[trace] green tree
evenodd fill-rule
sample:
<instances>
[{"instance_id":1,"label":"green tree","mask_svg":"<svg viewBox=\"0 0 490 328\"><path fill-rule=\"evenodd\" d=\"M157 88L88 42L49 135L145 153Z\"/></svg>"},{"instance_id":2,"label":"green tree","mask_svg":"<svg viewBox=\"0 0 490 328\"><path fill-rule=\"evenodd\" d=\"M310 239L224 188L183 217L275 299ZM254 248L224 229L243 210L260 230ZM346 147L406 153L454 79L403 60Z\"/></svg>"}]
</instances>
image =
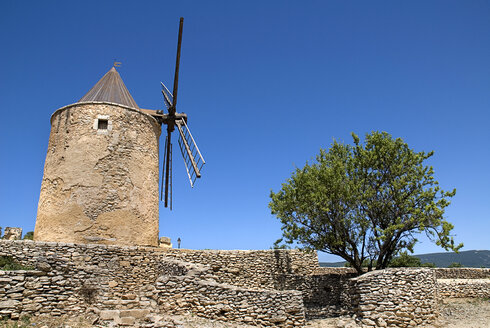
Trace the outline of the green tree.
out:
<instances>
[{"instance_id":1,"label":"green tree","mask_svg":"<svg viewBox=\"0 0 490 328\"><path fill-rule=\"evenodd\" d=\"M361 144L359 137L353 133L354 145L341 144L335 141L329 150L321 149L314 163L308 163L302 168L297 168L277 193L271 191L269 207L282 223L283 239L289 244L297 242L304 248L322 251L340 256L352 265L358 272L362 274L362 264L368 261L370 270L373 265L378 269L387 267L393 256L403 250L413 251L417 234L425 232L431 240L445 249L457 251L463 244L456 246L450 232L454 227L443 218L446 207L450 204L449 199L455 195L455 189L448 192L441 190L433 175L433 168L422 163L434 153L414 152L401 138L393 139L387 132L373 132L366 135L365 144Z\"/></svg>"},{"instance_id":2,"label":"green tree","mask_svg":"<svg viewBox=\"0 0 490 328\"><path fill-rule=\"evenodd\" d=\"M25 240L33 240L34 232L32 231L30 231L26 233L23 238Z\"/></svg>"}]
</instances>

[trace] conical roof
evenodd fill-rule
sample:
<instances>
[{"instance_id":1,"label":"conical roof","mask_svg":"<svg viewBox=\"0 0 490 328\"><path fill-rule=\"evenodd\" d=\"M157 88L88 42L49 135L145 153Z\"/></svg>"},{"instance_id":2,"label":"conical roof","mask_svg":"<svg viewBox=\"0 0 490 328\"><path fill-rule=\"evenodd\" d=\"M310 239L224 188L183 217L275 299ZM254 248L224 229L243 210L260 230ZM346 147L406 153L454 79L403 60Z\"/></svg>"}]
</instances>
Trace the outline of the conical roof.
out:
<instances>
[{"instance_id":1,"label":"conical roof","mask_svg":"<svg viewBox=\"0 0 490 328\"><path fill-rule=\"evenodd\" d=\"M99 102L110 102L119 104L134 108L140 109L139 108L126 87L115 67L112 67L78 102L90 102L94 101Z\"/></svg>"}]
</instances>

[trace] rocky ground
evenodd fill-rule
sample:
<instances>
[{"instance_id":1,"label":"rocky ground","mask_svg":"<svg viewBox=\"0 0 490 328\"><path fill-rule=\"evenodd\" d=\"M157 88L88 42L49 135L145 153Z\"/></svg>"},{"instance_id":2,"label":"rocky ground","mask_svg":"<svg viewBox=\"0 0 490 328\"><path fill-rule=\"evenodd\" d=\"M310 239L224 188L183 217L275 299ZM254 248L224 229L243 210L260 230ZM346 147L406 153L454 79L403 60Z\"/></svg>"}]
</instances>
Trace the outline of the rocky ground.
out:
<instances>
[{"instance_id":1,"label":"rocky ground","mask_svg":"<svg viewBox=\"0 0 490 328\"><path fill-rule=\"evenodd\" d=\"M440 308L441 316L434 328L490 328L490 300L486 299L450 299L440 303ZM98 322L95 315L89 315L84 317L76 318L48 317L39 317L16 321L0 321L0 328L78 328L101 327L117 327L113 322ZM149 322L137 326L144 327L189 328L251 328L255 326L227 323L205 319L192 315L186 316L153 316L153 320L157 320L157 324ZM308 321L306 328L357 328L352 318L348 317L340 317L338 318L321 319Z\"/></svg>"}]
</instances>

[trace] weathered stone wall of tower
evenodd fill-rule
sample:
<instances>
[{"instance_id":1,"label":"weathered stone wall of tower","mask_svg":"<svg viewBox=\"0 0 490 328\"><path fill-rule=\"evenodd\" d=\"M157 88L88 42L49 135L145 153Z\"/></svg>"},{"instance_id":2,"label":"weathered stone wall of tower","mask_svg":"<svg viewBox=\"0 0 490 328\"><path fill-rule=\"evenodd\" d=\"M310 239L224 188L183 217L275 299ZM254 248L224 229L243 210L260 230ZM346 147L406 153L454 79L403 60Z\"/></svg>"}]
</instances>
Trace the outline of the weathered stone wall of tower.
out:
<instances>
[{"instance_id":1,"label":"weathered stone wall of tower","mask_svg":"<svg viewBox=\"0 0 490 328\"><path fill-rule=\"evenodd\" d=\"M158 242L158 177L159 173L158 158L158 141L161 131L160 126L154 118L135 109L116 104L115 103L79 103L64 107L56 111L51 118L51 131L40 196L34 239L40 241L156 246Z\"/></svg>"}]
</instances>

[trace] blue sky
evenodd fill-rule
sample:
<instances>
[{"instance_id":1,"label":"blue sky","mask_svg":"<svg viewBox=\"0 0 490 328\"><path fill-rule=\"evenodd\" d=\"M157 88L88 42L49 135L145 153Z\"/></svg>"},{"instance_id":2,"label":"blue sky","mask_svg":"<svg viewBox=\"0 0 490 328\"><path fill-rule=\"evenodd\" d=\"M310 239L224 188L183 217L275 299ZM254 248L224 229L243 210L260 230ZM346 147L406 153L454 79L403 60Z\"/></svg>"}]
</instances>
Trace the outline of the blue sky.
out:
<instances>
[{"instance_id":1,"label":"blue sky","mask_svg":"<svg viewBox=\"0 0 490 328\"><path fill-rule=\"evenodd\" d=\"M374 130L386 131L405 140L416 151L436 151L429 163L434 166L436 178L444 189L457 188L457 194L447 212L447 219L455 225L456 240L466 243L464 249L490 249L489 231L490 139L490 2L480 1L248 1L1 1L0 7L0 107L2 122L0 133L0 226L19 226L33 231L50 128L50 115L58 108L76 102L109 70L115 58L122 63L119 72L132 95L141 108L164 108L159 82L172 86L179 16L185 17L182 51L178 110L189 114L189 126L207 162L201 180L191 190L181 158L174 156L174 211L160 207L160 233L175 240L180 237L185 248L236 249L268 249L281 234L279 221L271 215L268 206L270 189L277 191L294 169L314 157L321 147L328 148L333 139L351 143L351 131L361 135ZM423 238L415 253L442 251ZM321 261L337 261L338 257L320 254Z\"/></svg>"}]
</instances>

